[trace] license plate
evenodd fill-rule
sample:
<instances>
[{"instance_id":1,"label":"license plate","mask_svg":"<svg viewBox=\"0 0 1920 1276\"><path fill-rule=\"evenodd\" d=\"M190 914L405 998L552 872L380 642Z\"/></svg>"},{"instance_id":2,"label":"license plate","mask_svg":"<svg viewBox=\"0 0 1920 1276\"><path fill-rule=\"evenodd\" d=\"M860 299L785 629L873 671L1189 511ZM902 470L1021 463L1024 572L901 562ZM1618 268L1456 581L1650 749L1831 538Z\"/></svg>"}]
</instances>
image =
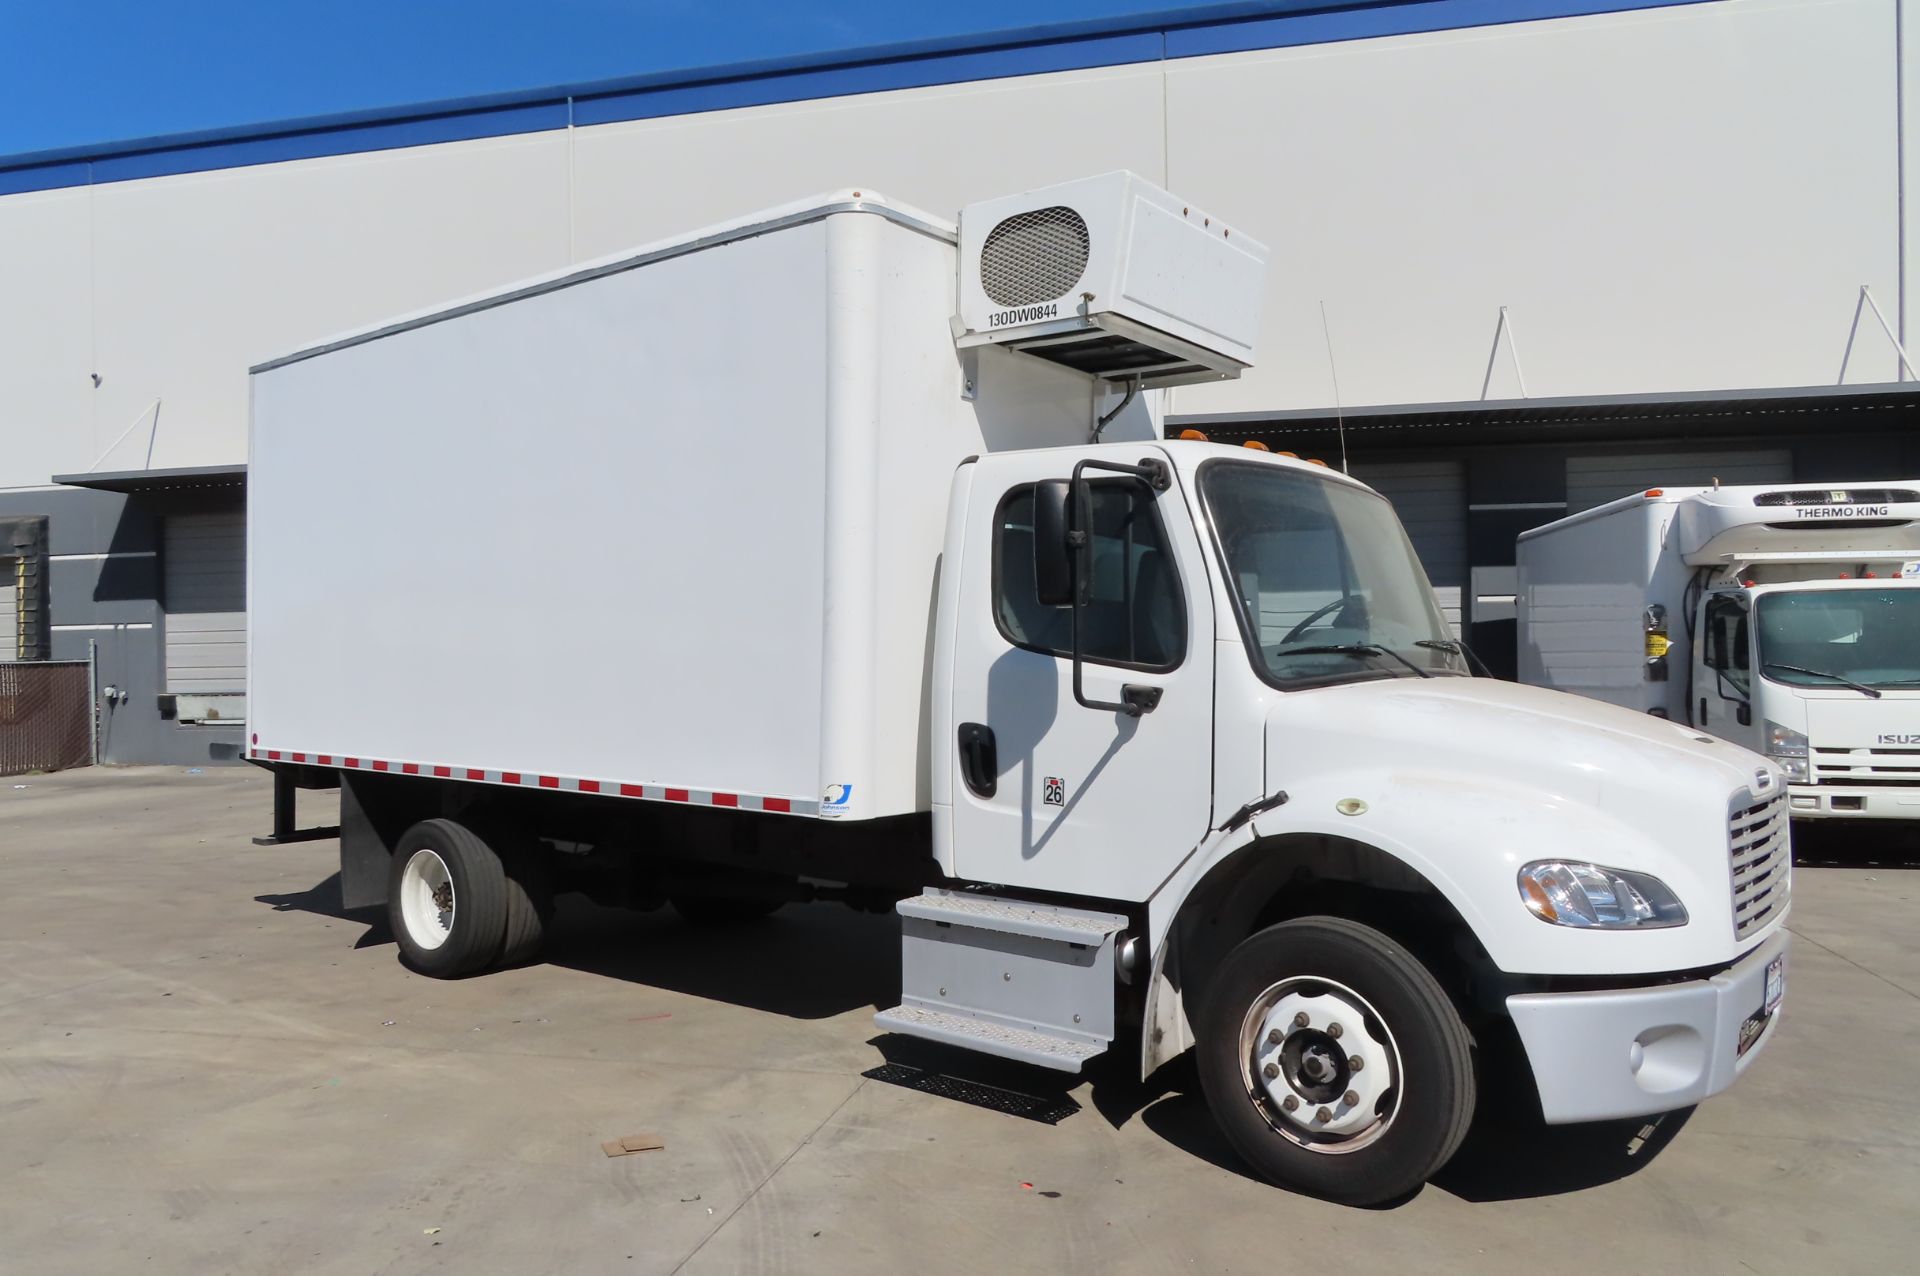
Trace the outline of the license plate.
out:
<instances>
[{"instance_id":1,"label":"license plate","mask_svg":"<svg viewBox=\"0 0 1920 1276\"><path fill-rule=\"evenodd\" d=\"M1770 1014L1780 1006L1784 993L1784 953L1772 959L1766 968L1763 1013Z\"/></svg>"}]
</instances>

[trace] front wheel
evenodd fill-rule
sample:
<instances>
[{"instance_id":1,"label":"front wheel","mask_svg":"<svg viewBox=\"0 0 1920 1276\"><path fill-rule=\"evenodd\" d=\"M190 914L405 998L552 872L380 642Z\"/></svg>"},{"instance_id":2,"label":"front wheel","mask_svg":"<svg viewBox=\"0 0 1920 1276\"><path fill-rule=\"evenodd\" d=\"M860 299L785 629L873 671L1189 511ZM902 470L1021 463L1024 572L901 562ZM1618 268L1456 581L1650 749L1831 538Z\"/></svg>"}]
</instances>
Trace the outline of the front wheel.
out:
<instances>
[{"instance_id":1,"label":"front wheel","mask_svg":"<svg viewBox=\"0 0 1920 1276\"><path fill-rule=\"evenodd\" d=\"M1197 1049L1200 1080L1210 1109L1233 1147L1263 1176L1276 1183L1347 1204L1372 1205L1411 1192L1451 1158L1465 1134L1476 1102L1469 1035L1452 1003L1431 973L1401 945L1370 927L1335 917L1309 917L1279 924L1250 937L1228 954L1205 991Z\"/></svg>"}]
</instances>

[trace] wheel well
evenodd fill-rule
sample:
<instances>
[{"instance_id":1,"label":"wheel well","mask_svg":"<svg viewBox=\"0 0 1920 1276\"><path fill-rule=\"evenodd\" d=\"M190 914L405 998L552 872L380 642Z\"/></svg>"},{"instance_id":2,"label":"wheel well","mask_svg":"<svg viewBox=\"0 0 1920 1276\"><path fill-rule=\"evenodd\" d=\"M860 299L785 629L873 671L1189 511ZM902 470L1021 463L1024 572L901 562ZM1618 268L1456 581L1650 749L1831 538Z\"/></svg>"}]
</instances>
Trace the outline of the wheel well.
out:
<instances>
[{"instance_id":1,"label":"wheel well","mask_svg":"<svg viewBox=\"0 0 1920 1276\"><path fill-rule=\"evenodd\" d=\"M1212 869L1186 901L1175 924L1173 957L1188 1015L1195 1020L1212 974L1229 951L1250 935L1287 919L1330 914L1366 924L1397 940L1425 965L1464 1009L1471 1004L1474 971L1492 964L1456 908L1422 875L1388 852L1356 840L1308 834L1295 834L1252 842Z\"/></svg>"}]
</instances>

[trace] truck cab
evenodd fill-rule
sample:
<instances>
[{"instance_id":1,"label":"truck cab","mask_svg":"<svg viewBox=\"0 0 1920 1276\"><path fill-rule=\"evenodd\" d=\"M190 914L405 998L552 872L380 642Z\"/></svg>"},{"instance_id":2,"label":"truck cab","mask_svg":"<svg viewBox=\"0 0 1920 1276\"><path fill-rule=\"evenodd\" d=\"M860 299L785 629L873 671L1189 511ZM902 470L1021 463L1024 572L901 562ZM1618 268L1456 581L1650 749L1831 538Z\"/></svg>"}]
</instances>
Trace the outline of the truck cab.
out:
<instances>
[{"instance_id":1,"label":"truck cab","mask_svg":"<svg viewBox=\"0 0 1920 1276\"><path fill-rule=\"evenodd\" d=\"M1674 533L1694 574L1688 626L1694 635L1686 713L1703 730L1770 756L1790 780L1792 813L1802 819L1920 819L1920 482L1910 486L1708 490L1676 518Z\"/></svg>"},{"instance_id":2,"label":"truck cab","mask_svg":"<svg viewBox=\"0 0 1920 1276\"><path fill-rule=\"evenodd\" d=\"M1783 777L1758 755L1679 724L1557 693L1474 677L1390 504L1366 486L1317 462L1192 439L1004 453L971 459L954 474L935 632L933 847L947 886L903 903L903 1004L876 1016L882 1027L1069 1070L1136 1033L1142 1072L1192 1047L1214 1112L1236 1147L1267 1175L1343 1199L1369 1199L1446 1159L1475 1100L1470 1040L1503 1019L1516 1031L1550 1123L1638 1115L1692 1103L1732 1083L1769 1029L1784 983L1789 864ZM1052 964L1020 961L1052 943Z\"/></svg>"},{"instance_id":3,"label":"truck cab","mask_svg":"<svg viewBox=\"0 0 1920 1276\"><path fill-rule=\"evenodd\" d=\"M1699 605L1694 707L1696 724L1723 738L1771 756L1788 775L1793 815L1803 818L1920 818L1920 579L1896 574L1904 564L1894 564L1894 575L1838 573L1821 580L1796 569L1789 580L1763 570L1753 582L1726 582L1704 592Z\"/></svg>"}]
</instances>

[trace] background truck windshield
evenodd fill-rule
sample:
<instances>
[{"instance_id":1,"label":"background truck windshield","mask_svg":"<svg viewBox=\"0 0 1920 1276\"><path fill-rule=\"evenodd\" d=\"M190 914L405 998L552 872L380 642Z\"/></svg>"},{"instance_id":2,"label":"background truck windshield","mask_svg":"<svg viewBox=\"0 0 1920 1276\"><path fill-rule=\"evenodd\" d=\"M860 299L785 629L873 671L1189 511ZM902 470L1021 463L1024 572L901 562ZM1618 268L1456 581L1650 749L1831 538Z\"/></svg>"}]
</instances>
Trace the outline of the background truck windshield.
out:
<instances>
[{"instance_id":1,"label":"background truck windshield","mask_svg":"<svg viewBox=\"0 0 1920 1276\"><path fill-rule=\"evenodd\" d=\"M1218 461L1203 467L1200 484L1242 615L1243 628L1256 646L1256 662L1274 682L1311 682L1468 671L1407 537L1386 500L1361 488L1274 466ZM1357 646L1378 646L1391 655L1351 649Z\"/></svg>"},{"instance_id":2,"label":"background truck windshield","mask_svg":"<svg viewBox=\"0 0 1920 1276\"><path fill-rule=\"evenodd\" d=\"M1794 686L1835 687L1835 679L1791 671L1780 666L1797 666L1876 687L1920 687L1920 587L1891 585L1884 588L1770 593L1758 599L1759 659L1767 678Z\"/></svg>"}]
</instances>

